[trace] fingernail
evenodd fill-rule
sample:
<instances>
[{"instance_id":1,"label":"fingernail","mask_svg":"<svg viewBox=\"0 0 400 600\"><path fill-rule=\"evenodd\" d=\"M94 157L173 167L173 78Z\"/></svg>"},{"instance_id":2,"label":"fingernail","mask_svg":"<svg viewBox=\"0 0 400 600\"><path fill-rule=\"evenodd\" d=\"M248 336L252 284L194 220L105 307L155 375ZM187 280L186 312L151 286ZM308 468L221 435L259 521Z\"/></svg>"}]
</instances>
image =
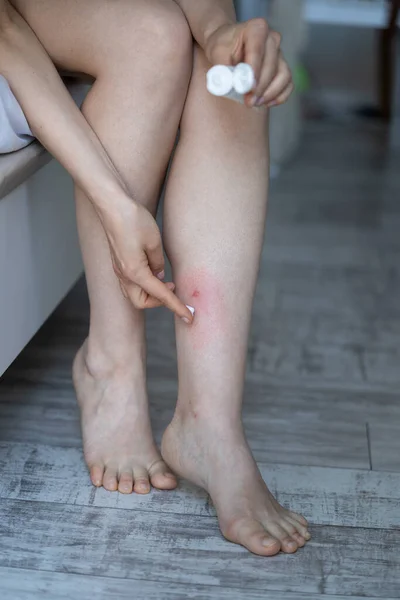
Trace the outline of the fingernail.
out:
<instances>
[{"instance_id":1,"label":"fingernail","mask_svg":"<svg viewBox=\"0 0 400 600\"><path fill-rule=\"evenodd\" d=\"M186 324L190 324L189 318L188 320L186 317L182 317L182 319Z\"/></svg>"},{"instance_id":2,"label":"fingernail","mask_svg":"<svg viewBox=\"0 0 400 600\"><path fill-rule=\"evenodd\" d=\"M188 305L186 305L186 306L193 316L194 316L195 312L195 309L192 307Z\"/></svg>"},{"instance_id":3,"label":"fingernail","mask_svg":"<svg viewBox=\"0 0 400 600\"><path fill-rule=\"evenodd\" d=\"M271 102L267 104L267 108L270 108L277 105L278 103L275 101L271 101Z\"/></svg>"},{"instance_id":4,"label":"fingernail","mask_svg":"<svg viewBox=\"0 0 400 600\"><path fill-rule=\"evenodd\" d=\"M256 106L258 101L260 98L258 96L254 95L251 99L250 101L250 105L251 107Z\"/></svg>"},{"instance_id":5,"label":"fingernail","mask_svg":"<svg viewBox=\"0 0 400 600\"><path fill-rule=\"evenodd\" d=\"M264 104L265 101L263 97L259 98L258 97L256 104L254 105L259 106L260 106Z\"/></svg>"},{"instance_id":6,"label":"fingernail","mask_svg":"<svg viewBox=\"0 0 400 600\"><path fill-rule=\"evenodd\" d=\"M157 278L161 280L163 280L165 276L165 272L163 269L161 272L157 274Z\"/></svg>"}]
</instances>

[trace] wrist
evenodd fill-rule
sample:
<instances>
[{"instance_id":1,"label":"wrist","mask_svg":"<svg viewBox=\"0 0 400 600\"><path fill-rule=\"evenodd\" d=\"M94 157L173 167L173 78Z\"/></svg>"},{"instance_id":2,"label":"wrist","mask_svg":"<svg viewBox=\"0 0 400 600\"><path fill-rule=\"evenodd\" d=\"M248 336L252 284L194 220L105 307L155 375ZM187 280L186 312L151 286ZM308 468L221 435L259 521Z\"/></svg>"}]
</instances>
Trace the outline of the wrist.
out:
<instances>
[{"instance_id":1,"label":"wrist","mask_svg":"<svg viewBox=\"0 0 400 600\"><path fill-rule=\"evenodd\" d=\"M235 20L231 19L224 18L217 22L212 22L214 23L208 25L204 30L203 38L204 40L204 44L203 48L204 50L209 47L211 38L217 34L217 32L233 26L236 22Z\"/></svg>"},{"instance_id":2,"label":"wrist","mask_svg":"<svg viewBox=\"0 0 400 600\"><path fill-rule=\"evenodd\" d=\"M132 217L132 213L137 211L137 204L128 193L124 186L117 181L108 181L99 188L98 187L88 196L93 205L103 226L111 228L126 220L128 217Z\"/></svg>"}]
</instances>

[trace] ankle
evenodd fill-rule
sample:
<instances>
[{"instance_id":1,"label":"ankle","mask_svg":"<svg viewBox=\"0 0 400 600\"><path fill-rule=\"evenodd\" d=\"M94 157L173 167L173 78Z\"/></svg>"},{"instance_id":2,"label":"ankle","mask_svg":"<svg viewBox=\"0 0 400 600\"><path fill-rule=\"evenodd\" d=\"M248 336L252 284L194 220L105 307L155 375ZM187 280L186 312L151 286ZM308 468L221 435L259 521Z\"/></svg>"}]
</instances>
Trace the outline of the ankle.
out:
<instances>
[{"instance_id":1,"label":"ankle","mask_svg":"<svg viewBox=\"0 0 400 600\"><path fill-rule=\"evenodd\" d=\"M213 430L216 432L233 432L242 431L243 427L240 413L234 410L222 411L215 406L205 406L201 404L195 404L191 402L187 402L183 403L178 400L173 421L177 426Z\"/></svg>"},{"instance_id":2,"label":"ankle","mask_svg":"<svg viewBox=\"0 0 400 600\"><path fill-rule=\"evenodd\" d=\"M88 338L84 343L81 349L83 363L86 370L93 379L100 380L112 379L116 377L122 378L126 375L131 377L137 370L139 374L143 374L145 369L145 356L144 352L138 352L136 356L130 351L125 353L120 350L117 352L110 351L110 348L104 348L94 343Z\"/></svg>"}]
</instances>

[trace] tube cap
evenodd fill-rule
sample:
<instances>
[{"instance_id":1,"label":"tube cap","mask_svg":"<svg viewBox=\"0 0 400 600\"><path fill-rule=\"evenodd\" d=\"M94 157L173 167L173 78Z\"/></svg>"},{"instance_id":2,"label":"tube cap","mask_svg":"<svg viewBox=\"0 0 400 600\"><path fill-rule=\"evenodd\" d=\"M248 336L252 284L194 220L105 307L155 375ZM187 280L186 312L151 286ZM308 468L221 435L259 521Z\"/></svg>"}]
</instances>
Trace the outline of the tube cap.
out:
<instances>
[{"instance_id":1,"label":"tube cap","mask_svg":"<svg viewBox=\"0 0 400 600\"><path fill-rule=\"evenodd\" d=\"M222 65L216 65L210 69L207 73L207 88L210 93L216 96L224 96L232 90L233 86L233 71L230 67Z\"/></svg>"},{"instance_id":2,"label":"tube cap","mask_svg":"<svg viewBox=\"0 0 400 600\"><path fill-rule=\"evenodd\" d=\"M247 94L252 90L255 83L255 79L254 72L252 68L249 64L243 63L239 63L235 68L233 75L233 86L236 92L240 94Z\"/></svg>"}]
</instances>

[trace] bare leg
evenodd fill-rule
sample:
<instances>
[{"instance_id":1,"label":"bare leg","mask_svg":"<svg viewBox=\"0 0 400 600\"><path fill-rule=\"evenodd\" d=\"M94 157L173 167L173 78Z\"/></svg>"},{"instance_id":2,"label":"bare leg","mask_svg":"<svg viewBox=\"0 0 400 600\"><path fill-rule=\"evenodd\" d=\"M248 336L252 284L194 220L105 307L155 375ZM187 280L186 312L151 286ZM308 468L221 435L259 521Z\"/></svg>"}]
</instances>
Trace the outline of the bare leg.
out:
<instances>
[{"instance_id":1,"label":"bare leg","mask_svg":"<svg viewBox=\"0 0 400 600\"><path fill-rule=\"evenodd\" d=\"M192 64L192 41L186 22L179 8L171 0L121 0L109 3L103 0L37 0L33 3L28 0L16 0L14 4L31 26L57 65L68 70L89 73L96 81L83 106L83 112L102 142L136 199L155 212L160 187L174 142L187 90ZM162 460L153 440L149 419L146 385L144 322L143 313L135 310L122 295L112 267L106 238L91 204L78 189L76 197L78 223L91 304L90 333L74 362L74 381L81 411L84 449L93 484L112 490L145 493L153 486L165 489L176 487L176 480Z\"/></svg>"},{"instance_id":2,"label":"bare leg","mask_svg":"<svg viewBox=\"0 0 400 600\"><path fill-rule=\"evenodd\" d=\"M194 325L188 329L176 323L179 370L179 395L174 419L164 435L162 450L165 460L180 474L208 490L216 507L222 532L229 540L243 545L256 554L271 555L280 551L293 552L309 538L304 518L281 507L270 493L263 481L245 439L241 421L242 396L250 318L264 231L268 180L267 113L263 110L250 110L227 100L213 98L205 92L204 75L207 65L203 54L198 50L181 129L181 137L168 184L164 224L166 247L173 266L178 292L186 303L194 306L196 310Z\"/></svg>"}]
</instances>

